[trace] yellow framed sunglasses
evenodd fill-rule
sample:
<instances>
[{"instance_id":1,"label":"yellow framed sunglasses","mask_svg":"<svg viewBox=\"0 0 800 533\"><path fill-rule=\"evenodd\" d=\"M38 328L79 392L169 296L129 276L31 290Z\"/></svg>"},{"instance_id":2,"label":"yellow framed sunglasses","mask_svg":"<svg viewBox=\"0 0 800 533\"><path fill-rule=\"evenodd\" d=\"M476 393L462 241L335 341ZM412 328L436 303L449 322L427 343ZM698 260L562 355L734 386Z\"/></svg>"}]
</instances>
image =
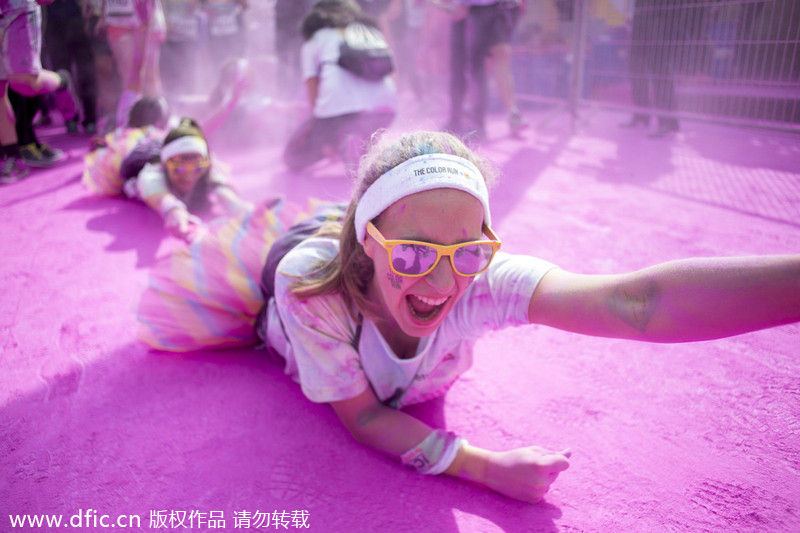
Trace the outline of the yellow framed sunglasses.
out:
<instances>
[{"instance_id":1,"label":"yellow framed sunglasses","mask_svg":"<svg viewBox=\"0 0 800 533\"><path fill-rule=\"evenodd\" d=\"M178 174L183 174L198 171L203 171L209 168L210 162L208 158L203 158L193 161L183 161L175 159L170 159L165 162L165 166L170 170Z\"/></svg>"},{"instance_id":2,"label":"yellow framed sunglasses","mask_svg":"<svg viewBox=\"0 0 800 533\"><path fill-rule=\"evenodd\" d=\"M452 245L442 245L410 240L386 240L372 222L367 222L366 231L388 252L390 266L393 272L399 275L407 277L421 277L431 272L438 264L442 257L449 257L454 271L461 276L474 276L483 272L488 268L495 254L501 248L501 242L487 225L483 225L483 233L492 240L471 241Z\"/></svg>"}]
</instances>

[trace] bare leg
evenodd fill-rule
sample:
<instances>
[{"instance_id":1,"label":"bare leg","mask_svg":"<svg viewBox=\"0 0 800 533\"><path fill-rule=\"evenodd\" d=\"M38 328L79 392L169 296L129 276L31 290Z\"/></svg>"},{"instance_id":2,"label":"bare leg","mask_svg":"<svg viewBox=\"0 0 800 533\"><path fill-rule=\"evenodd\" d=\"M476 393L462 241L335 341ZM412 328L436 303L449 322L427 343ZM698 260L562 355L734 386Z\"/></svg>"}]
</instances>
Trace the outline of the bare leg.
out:
<instances>
[{"instance_id":1,"label":"bare leg","mask_svg":"<svg viewBox=\"0 0 800 533\"><path fill-rule=\"evenodd\" d=\"M15 120L12 107L9 100L7 91L9 83L5 80L0 80L0 90L2 93L2 109L0 109L0 146L15 145L18 141L15 126Z\"/></svg>"},{"instance_id":2,"label":"bare leg","mask_svg":"<svg viewBox=\"0 0 800 533\"><path fill-rule=\"evenodd\" d=\"M11 74L8 80L0 80L0 90L3 96L2 101L2 108L0 112L0 145L4 146L14 144L18 141L15 129L15 117L8 97L7 90L9 86L19 94L30 97L53 92L59 89L62 81L60 75L51 71L43 70L38 74Z\"/></svg>"},{"instance_id":3,"label":"bare leg","mask_svg":"<svg viewBox=\"0 0 800 533\"><path fill-rule=\"evenodd\" d=\"M490 51L490 57L493 62L494 77L499 97L504 108L508 114L519 113L516 100L514 80L511 68L512 49L509 43L501 43L492 47Z\"/></svg>"},{"instance_id":4,"label":"bare leg","mask_svg":"<svg viewBox=\"0 0 800 533\"><path fill-rule=\"evenodd\" d=\"M493 74L499 98L508 116L510 130L512 134L516 134L521 130L528 126L527 121L522 117L517 104L513 74L511 67L512 49L510 43L499 43L490 49L490 58L493 63Z\"/></svg>"},{"instance_id":5,"label":"bare leg","mask_svg":"<svg viewBox=\"0 0 800 533\"><path fill-rule=\"evenodd\" d=\"M8 81L11 88L18 93L24 96L35 96L54 92L60 88L62 82L62 78L58 73L47 70L43 70L38 74L11 74Z\"/></svg>"}]
</instances>

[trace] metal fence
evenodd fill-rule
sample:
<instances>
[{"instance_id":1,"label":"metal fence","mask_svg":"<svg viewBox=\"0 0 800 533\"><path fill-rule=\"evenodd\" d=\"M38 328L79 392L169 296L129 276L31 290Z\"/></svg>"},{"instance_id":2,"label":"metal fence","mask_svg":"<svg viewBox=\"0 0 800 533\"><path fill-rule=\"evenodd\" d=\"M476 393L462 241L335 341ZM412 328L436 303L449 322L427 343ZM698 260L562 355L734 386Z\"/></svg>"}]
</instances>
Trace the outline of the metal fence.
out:
<instances>
[{"instance_id":1,"label":"metal fence","mask_svg":"<svg viewBox=\"0 0 800 533\"><path fill-rule=\"evenodd\" d=\"M601 106L633 111L648 109L650 113L800 131L800 0L527 0L515 37L514 71L520 100L531 105L556 102L564 104L575 114L584 106Z\"/></svg>"}]
</instances>

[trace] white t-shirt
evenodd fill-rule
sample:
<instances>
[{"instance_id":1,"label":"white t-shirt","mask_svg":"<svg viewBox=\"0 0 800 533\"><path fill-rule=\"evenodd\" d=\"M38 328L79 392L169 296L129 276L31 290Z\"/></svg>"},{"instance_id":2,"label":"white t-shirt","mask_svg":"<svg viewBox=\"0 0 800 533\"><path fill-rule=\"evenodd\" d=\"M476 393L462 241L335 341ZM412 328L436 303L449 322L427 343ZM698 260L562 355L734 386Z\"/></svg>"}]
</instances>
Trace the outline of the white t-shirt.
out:
<instances>
[{"instance_id":1,"label":"white t-shirt","mask_svg":"<svg viewBox=\"0 0 800 533\"><path fill-rule=\"evenodd\" d=\"M109 26L131 29L137 29L148 25L154 33L163 34L166 29L166 21L163 8L160 0L106 0L105 22Z\"/></svg>"},{"instance_id":2,"label":"white t-shirt","mask_svg":"<svg viewBox=\"0 0 800 533\"><path fill-rule=\"evenodd\" d=\"M171 187L162 164L158 163L147 163L141 170L136 179L137 197L147 202L149 198L156 198L165 194L169 193L186 203L193 193L182 194ZM208 177L209 189L211 192L217 187L229 185L229 180L226 175L218 171L212 164L211 170Z\"/></svg>"},{"instance_id":3,"label":"white t-shirt","mask_svg":"<svg viewBox=\"0 0 800 533\"><path fill-rule=\"evenodd\" d=\"M199 32L200 28L199 19L195 3L190 0L164 0L162 3L164 9L167 29L166 36L168 42L196 42L199 38Z\"/></svg>"},{"instance_id":4,"label":"white t-shirt","mask_svg":"<svg viewBox=\"0 0 800 533\"><path fill-rule=\"evenodd\" d=\"M340 30L333 28L324 28L315 32L312 38L304 43L301 50L301 62L303 78L319 77L318 94L313 113L316 118L327 118L357 112L384 111L393 112L396 108L396 88L393 80L389 75L378 81L372 81L361 78L342 68L338 64L340 46L343 40Z\"/></svg>"},{"instance_id":5,"label":"white t-shirt","mask_svg":"<svg viewBox=\"0 0 800 533\"><path fill-rule=\"evenodd\" d=\"M475 279L433 335L420 339L416 355L410 359L401 359L396 356L372 322L365 317L357 350L353 347L357 326L341 299L335 293L299 301L290 294L289 288L296 277L307 275L317 264L334 256L338 249L338 241L330 238L312 238L302 243L287 254L279 264L275 287L275 297L268 302L266 342L286 359L286 373L300 384L305 395L313 402L340 401L356 397L371 385L379 400L393 407L422 402L444 394L458 377L472 366L474 342L485 332L528 323L527 312L530 299L539 281L555 265L537 258L498 253L488 270Z\"/></svg>"}]
</instances>

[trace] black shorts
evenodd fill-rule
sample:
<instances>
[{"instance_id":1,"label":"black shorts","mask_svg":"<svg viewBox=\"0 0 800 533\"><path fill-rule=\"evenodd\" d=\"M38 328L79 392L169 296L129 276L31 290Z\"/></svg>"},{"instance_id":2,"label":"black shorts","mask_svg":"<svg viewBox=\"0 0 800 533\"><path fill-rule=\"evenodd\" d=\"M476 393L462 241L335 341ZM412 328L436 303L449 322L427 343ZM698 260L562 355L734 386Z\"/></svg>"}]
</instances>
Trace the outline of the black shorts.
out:
<instances>
[{"instance_id":1,"label":"black shorts","mask_svg":"<svg viewBox=\"0 0 800 533\"><path fill-rule=\"evenodd\" d=\"M467 22L467 31L473 51L487 56L493 46L510 42L519 17L519 5L515 2L502 0L494 4L483 6L470 6Z\"/></svg>"}]
</instances>

